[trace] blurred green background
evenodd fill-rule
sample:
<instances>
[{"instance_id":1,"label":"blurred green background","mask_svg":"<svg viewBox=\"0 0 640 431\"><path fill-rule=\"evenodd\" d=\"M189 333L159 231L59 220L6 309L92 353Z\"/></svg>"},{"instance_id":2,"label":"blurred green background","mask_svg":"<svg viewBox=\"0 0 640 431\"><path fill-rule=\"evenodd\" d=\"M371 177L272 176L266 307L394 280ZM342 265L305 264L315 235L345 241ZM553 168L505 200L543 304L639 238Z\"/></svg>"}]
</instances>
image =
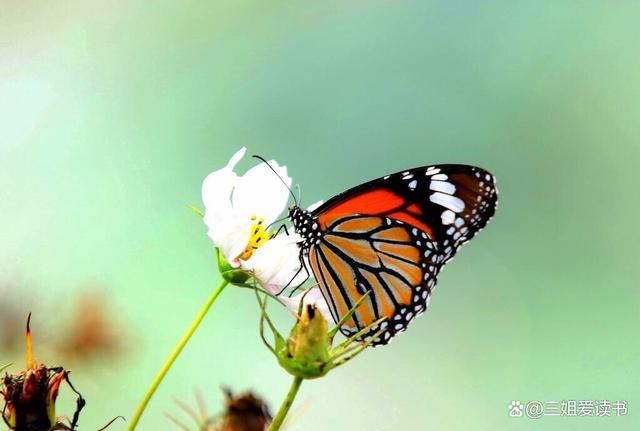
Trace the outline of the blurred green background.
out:
<instances>
[{"instance_id":1,"label":"blurred green background","mask_svg":"<svg viewBox=\"0 0 640 431\"><path fill-rule=\"evenodd\" d=\"M323 379L305 383L293 410L289 430L567 430L637 429L640 422L638 239L640 136L640 45L637 2L559 1L497 2L394 1L258 2L246 1L4 2L0 6L0 290L3 317L16 313L15 347L0 352L0 362L16 361L13 372L23 367L22 334L26 311L32 309L37 358L73 369L74 382L89 401L81 420L82 429L97 429L115 415L130 416L148 384L218 280L213 248L200 218L186 208L187 203L201 206L200 181L242 146L287 165L307 205L374 177L414 166L445 162L477 164L495 173L501 193L499 210L491 225L444 270L429 311L388 347L372 350ZM223 383L237 390L254 389L276 410L291 382L258 340L256 300L249 291L227 289L157 393L141 423L140 430L175 430L164 413L186 418L174 400L196 407L194 388L203 391L211 415L221 410ZM89 360L65 360L55 348L56 340L67 335L78 294L100 289L104 306L122 339L117 355ZM628 400L629 412L626 417L548 417L537 420L507 417L510 401ZM74 399L65 388L58 412L72 414ZM290 316L279 315L282 330L289 330Z\"/></svg>"}]
</instances>

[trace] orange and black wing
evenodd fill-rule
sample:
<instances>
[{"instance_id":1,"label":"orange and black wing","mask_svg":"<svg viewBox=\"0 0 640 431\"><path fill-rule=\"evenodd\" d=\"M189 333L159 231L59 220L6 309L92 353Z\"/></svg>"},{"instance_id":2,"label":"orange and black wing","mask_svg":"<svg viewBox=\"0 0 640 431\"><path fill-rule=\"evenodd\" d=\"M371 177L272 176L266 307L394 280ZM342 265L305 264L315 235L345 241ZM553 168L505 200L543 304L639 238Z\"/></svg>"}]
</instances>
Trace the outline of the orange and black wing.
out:
<instances>
[{"instance_id":1,"label":"orange and black wing","mask_svg":"<svg viewBox=\"0 0 640 431\"><path fill-rule=\"evenodd\" d=\"M382 336L372 344L385 344L396 334L404 330L412 319L426 309L438 272L460 247L486 225L495 212L497 201L497 192L493 175L480 168L462 165L441 165L414 169L387 176L362 185L334 197L313 212L323 233L321 240L308 249L311 268L336 321L346 314L367 291L371 293L341 330L345 335L352 335L384 316L387 320L378 327L374 327L359 339L366 340L379 330L383 330Z\"/></svg>"},{"instance_id":2,"label":"orange and black wing","mask_svg":"<svg viewBox=\"0 0 640 431\"><path fill-rule=\"evenodd\" d=\"M340 328L343 334L351 336L382 318L387 319L361 335L359 339L365 341L378 331L382 331L381 336L372 345L385 344L397 333L405 330L409 322L426 309L430 294L435 285L439 258L435 245L425 232L400 221L386 217L372 216L346 216L333 223L330 230L310 249L309 260L314 275L336 321L348 313L365 294L369 292L352 317Z\"/></svg>"}]
</instances>

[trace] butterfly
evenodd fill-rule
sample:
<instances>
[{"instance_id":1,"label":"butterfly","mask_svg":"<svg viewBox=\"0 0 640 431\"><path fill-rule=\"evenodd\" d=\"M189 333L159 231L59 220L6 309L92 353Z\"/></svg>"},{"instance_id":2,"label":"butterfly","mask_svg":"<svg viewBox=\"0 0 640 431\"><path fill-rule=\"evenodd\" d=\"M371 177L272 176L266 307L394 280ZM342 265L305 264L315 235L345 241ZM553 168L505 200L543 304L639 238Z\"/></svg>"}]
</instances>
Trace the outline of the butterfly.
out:
<instances>
[{"instance_id":1,"label":"butterfly","mask_svg":"<svg viewBox=\"0 0 640 431\"><path fill-rule=\"evenodd\" d=\"M474 166L447 164L416 168L385 176L352 188L330 199L317 208L310 211L295 205L289 209L288 216L295 230L301 237L301 263L307 270L307 262L335 321L339 321L360 301L353 314L339 330L346 336L353 336L370 326L358 339L376 345L385 345L397 334L404 331L412 320L426 310L439 272L463 244L473 238L488 222L494 214L497 206L497 192L494 176L485 170Z\"/></svg>"}]
</instances>

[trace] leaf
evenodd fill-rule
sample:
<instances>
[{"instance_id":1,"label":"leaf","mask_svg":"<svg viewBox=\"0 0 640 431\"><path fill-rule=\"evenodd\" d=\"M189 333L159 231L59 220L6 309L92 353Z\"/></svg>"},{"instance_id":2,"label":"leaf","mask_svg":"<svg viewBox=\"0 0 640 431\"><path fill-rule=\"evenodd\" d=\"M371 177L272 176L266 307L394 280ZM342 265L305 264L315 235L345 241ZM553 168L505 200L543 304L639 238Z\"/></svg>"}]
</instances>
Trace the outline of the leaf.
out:
<instances>
[{"instance_id":1,"label":"leaf","mask_svg":"<svg viewBox=\"0 0 640 431\"><path fill-rule=\"evenodd\" d=\"M190 205L187 205L187 207L193 211L195 213L202 217L204 217L204 212L198 208L194 206Z\"/></svg>"}]
</instances>

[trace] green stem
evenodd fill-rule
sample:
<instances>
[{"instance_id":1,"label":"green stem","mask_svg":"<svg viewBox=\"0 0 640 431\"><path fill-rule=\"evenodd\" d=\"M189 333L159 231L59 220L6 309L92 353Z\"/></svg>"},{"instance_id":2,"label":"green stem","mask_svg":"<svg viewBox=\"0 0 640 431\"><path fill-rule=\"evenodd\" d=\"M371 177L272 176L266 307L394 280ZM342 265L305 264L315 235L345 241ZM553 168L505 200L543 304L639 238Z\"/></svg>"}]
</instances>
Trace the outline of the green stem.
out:
<instances>
[{"instance_id":1,"label":"green stem","mask_svg":"<svg viewBox=\"0 0 640 431\"><path fill-rule=\"evenodd\" d=\"M228 280L223 280L217 289L213 291L184 335L174 350L168 358L151 384L144 397L140 403L127 430L132 431L135 429L147 405L167 373L204 318L210 308L224 288L228 285Z\"/></svg>"},{"instance_id":2,"label":"green stem","mask_svg":"<svg viewBox=\"0 0 640 431\"><path fill-rule=\"evenodd\" d=\"M269 426L267 431L278 431L282 425L287 414L296 396L301 384L303 380L301 377L296 376L293 381L288 393L286 397L273 420Z\"/></svg>"}]
</instances>

